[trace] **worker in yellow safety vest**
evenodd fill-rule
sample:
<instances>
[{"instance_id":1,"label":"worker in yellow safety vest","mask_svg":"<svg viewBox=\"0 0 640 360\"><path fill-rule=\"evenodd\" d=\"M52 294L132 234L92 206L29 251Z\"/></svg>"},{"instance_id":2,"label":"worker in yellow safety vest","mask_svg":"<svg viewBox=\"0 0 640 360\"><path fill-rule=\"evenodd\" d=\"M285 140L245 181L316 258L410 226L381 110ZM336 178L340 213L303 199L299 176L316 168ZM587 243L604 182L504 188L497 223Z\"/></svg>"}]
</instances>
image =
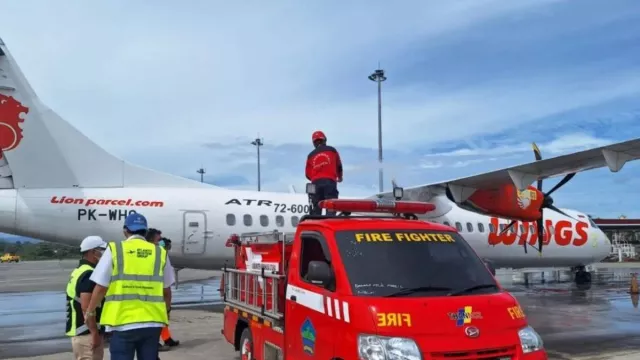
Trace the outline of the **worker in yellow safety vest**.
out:
<instances>
[{"instance_id":1,"label":"worker in yellow safety vest","mask_svg":"<svg viewBox=\"0 0 640 360\"><path fill-rule=\"evenodd\" d=\"M162 328L168 324L168 314L171 308L171 286L175 281L173 268L170 263L166 251L161 247L146 241L145 236L148 229L146 217L138 213L131 213L126 217L123 229L126 240L109 243L107 249L93 272L91 279L96 285L92 298L85 316L87 323L95 322L95 308L104 297L105 301L100 322L105 326L105 331L111 333L110 345L109 349L112 360L132 360L135 354L138 360L158 360L158 341ZM101 341L97 337L96 342Z\"/></svg>"},{"instance_id":2,"label":"worker in yellow safety vest","mask_svg":"<svg viewBox=\"0 0 640 360\"><path fill-rule=\"evenodd\" d=\"M71 340L74 358L78 360L82 359L103 360L104 350L102 345L95 347L92 346L92 337L102 337L103 329L98 326L101 315L101 306L96 311L95 324L90 328L85 322L84 314L90 303L90 299L96 284L90 280L91 274L106 248L107 244L98 236L88 236L81 242L80 249L82 257L77 268L72 271L66 290L67 311L66 334Z\"/></svg>"}]
</instances>

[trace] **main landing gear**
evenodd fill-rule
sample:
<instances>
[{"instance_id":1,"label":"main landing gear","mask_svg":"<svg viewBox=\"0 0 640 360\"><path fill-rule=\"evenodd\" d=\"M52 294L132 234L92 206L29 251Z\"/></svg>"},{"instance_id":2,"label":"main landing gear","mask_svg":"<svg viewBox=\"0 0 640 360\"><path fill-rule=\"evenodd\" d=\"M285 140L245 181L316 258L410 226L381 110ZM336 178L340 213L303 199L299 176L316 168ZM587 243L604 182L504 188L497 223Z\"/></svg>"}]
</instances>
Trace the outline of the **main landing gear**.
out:
<instances>
[{"instance_id":1,"label":"main landing gear","mask_svg":"<svg viewBox=\"0 0 640 360\"><path fill-rule=\"evenodd\" d=\"M174 266L175 287L175 289L178 289L179 281L178 272L183 269L181 268L175 268Z\"/></svg>"},{"instance_id":2,"label":"main landing gear","mask_svg":"<svg viewBox=\"0 0 640 360\"><path fill-rule=\"evenodd\" d=\"M574 280L576 285L581 288L584 287L590 287L590 286L592 282L592 276L591 272L587 271L585 267L586 266L578 266L571 269L575 272Z\"/></svg>"}]
</instances>

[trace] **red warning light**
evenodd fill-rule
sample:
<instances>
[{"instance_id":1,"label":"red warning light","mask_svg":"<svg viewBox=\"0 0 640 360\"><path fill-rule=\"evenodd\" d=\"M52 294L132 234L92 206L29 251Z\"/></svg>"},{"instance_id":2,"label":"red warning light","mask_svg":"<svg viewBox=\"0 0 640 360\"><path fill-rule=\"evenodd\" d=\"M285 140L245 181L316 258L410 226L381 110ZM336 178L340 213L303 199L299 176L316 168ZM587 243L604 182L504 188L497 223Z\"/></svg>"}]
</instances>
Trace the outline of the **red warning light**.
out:
<instances>
[{"instance_id":1,"label":"red warning light","mask_svg":"<svg viewBox=\"0 0 640 360\"><path fill-rule=\"evenodd\" d=\"M319 206L324 209L331 211L348 212L352 213L357 212L382 212L408 214L424 214L435 209L435 205L430 203L411 201L397 201L384 199L368 200L330 199L332 200L324 200L319 203Z\"/></svg>"}]
</instances>

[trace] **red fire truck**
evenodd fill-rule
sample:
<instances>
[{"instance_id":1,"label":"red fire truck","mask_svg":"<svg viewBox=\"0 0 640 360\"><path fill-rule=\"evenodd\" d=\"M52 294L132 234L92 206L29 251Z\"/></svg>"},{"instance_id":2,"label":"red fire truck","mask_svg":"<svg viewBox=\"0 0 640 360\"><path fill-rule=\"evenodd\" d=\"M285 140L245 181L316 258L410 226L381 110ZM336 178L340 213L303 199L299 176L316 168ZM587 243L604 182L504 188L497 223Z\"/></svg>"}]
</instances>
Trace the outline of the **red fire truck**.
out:
<instances>
[{"instance_id":1,"label":"red fire truck","mask_svg":"<svg viewBox=\"0 0 640 360\"><path fill-rule=\"evenodd\" d=\"M226 244L235 248L236 268L225 268L221 290L225 304L223 335L240 352L242 360L307 359L415 360L432 359L463 360L547 360L541 337L528 325L526 316L515 298L501 287L484 263L452 227L418 220L416 214L423 214L436 208L432 204L406 201L333 199L321 202L320 207L338 214L330 216L303 216L295 233L270 232L233 235Z\"/></svg>"}]
</instances>

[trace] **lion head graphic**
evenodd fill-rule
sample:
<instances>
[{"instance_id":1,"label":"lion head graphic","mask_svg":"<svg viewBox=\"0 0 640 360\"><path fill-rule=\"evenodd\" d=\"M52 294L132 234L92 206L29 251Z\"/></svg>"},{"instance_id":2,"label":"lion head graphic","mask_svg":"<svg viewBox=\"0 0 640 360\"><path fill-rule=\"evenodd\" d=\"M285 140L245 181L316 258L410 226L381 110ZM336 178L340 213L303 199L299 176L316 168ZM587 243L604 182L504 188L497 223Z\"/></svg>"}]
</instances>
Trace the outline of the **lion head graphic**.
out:
<instances>
[{"instance_id":1,"label":"lion head graphic","mask_svg":"<svg viewBox=\"0 0 640 360\"><path fill-rule=\"evenodd\" d=\"M23 138L21 125L24 121L20 114L27 114L29 110L13 97L0 94L0 154L3 152L15 149L20 143Z\"/></svg>"}]
</instances>

